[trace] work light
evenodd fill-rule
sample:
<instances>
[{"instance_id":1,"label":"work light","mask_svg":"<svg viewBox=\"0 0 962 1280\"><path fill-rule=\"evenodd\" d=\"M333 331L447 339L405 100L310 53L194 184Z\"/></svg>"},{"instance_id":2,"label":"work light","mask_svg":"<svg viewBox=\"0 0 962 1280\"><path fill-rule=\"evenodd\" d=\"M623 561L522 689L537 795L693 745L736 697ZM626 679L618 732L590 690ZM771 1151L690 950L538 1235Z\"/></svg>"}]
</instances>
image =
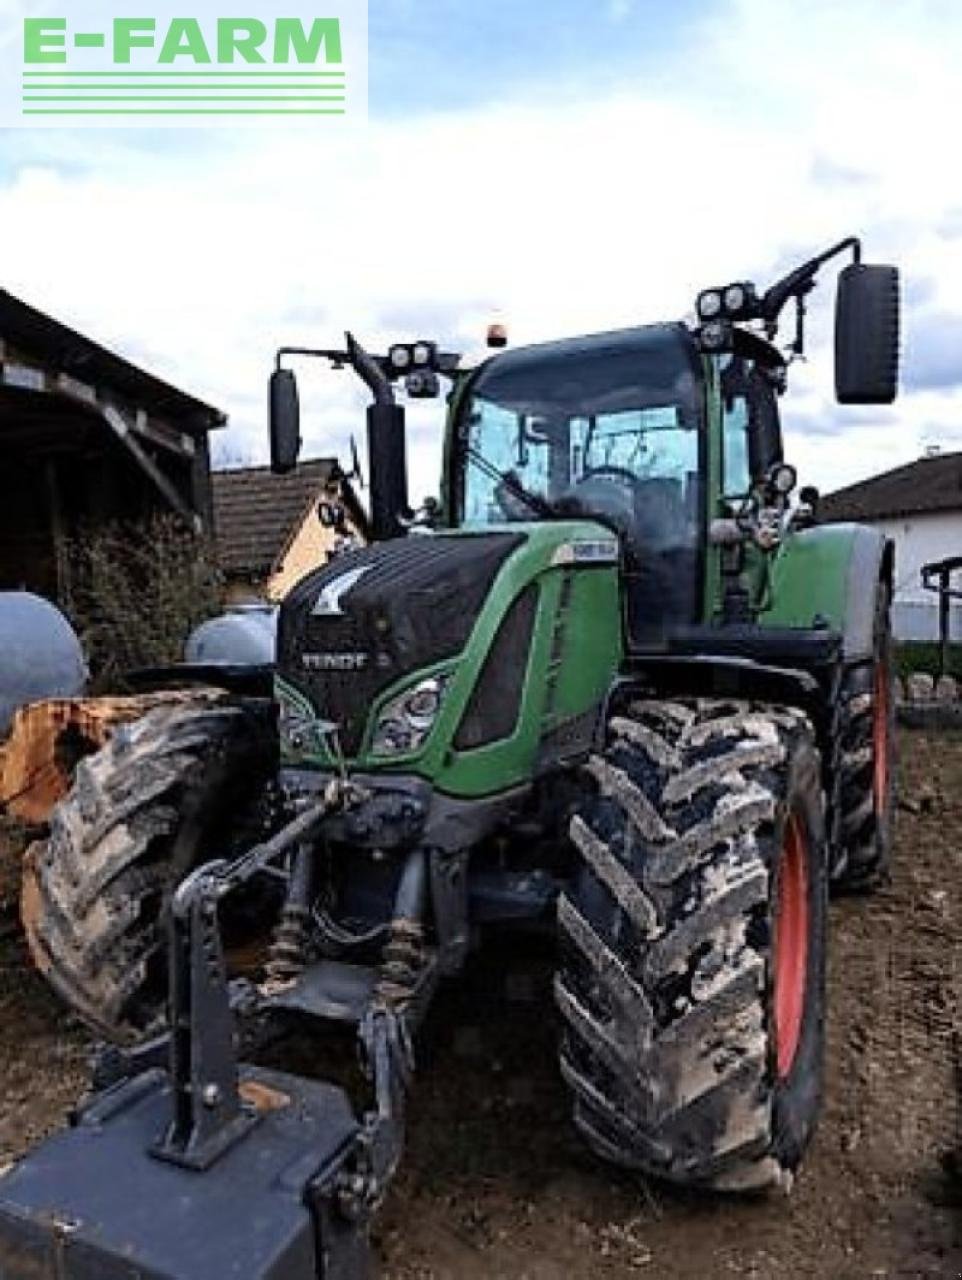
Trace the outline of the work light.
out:
<instances>
[{"instance_id":1,"label":"work light","mask_svg":"<svg viewBox=\"0 0 962 1280\"><path fill-rule=\"evenodd\" d=\"M416 399L422 399L433 398L440 394L440 384L437 374L430 368L415 370L406 375L405 382L405 388L409 396Z\"/></svg>"},{"instance_id":2,"label":"work light","mask_svg":"<svg viewBox=\"0 0 962 1280\"><path fill-rule=\"evenodd\" d=\"M703 350L710 352L722 352L730 349L732 342L732 325L726 321L717 320L703 325L700 331L700 342Z\"/></svg>"},{"instance_id":3,"label":"work light","mask_svg":"<svg viewBox=\"0 0 962 1280\"><path fill-rule=\"evenodd\" d=\"M751 282L736 282L727 286L723 292L723 304L726 315L731 319L746 320L754 318L758 313L758 299L755 287Z\"/></svg>"},{"instance_id":4,"label":"work light","mask_svg":"<svg viewBox=\"0 0 962 1280\"><path fill-rule=\"evenodd\" d=\"M776 494L782 497L787 497L795 488L797 481L797 471L792 465L785 463L776 463L770 470L767 477L769 485Z\"/></svg>"}]
</instances>

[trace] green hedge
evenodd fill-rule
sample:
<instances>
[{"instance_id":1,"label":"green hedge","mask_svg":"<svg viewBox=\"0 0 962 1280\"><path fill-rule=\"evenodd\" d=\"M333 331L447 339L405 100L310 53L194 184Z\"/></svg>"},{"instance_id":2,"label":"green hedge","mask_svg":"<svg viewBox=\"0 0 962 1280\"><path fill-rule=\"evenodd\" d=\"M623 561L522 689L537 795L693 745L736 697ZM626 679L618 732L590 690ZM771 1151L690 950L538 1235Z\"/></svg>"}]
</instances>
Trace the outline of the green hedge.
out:
<instances>
[{"instance_id":1,"label":"green hedge","mask_svg":"<svg viewBox=\"0 0 962 1280\"><path fill-rule=\"evenodd\" d=\"M924 672L936 677L940 674L940 646L934 642L903 642L896 645L894 650L895 668L898 675L903 678L914 672ZM947 674L962 680L962 645L951 645L949 649Z\"/></svg>"},{"instance_id":2,"label":"green hedge","mask_svg":"<svg viewBox=\"0 0 962 1280\"><path fill-rule=\"evenodd\" d=\"M83 643L90 664L92 693L121 692L126 688L125 673L139 668L170 665L182 660L185 641L193 628L221 611L224 586L211 542L189 531L172 516L156 516L136 525L110 524L83 532L68 547L70 578L63 605Z\"/></svg>"}]
</instances>

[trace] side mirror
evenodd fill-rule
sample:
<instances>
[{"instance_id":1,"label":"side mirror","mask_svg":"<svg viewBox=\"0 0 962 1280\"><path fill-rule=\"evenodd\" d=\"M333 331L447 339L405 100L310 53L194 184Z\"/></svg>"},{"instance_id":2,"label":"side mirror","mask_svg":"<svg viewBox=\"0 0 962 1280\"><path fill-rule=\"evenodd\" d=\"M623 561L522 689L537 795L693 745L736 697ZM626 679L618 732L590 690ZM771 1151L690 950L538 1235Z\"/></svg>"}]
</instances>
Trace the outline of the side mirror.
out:
<instances>
[{"instance_id":1,"label":"side mirror","mask_svg":"<svg viewBox=\"0 0 962 1280\"><path fill-rule=\"evenodd\" d=\"M284 369L276 369L271 376L269 388L269 413L271 468L274 473L281 474L290 473L296 466L301 446L299 400L296 378L292 371Z\"/></svg>"},{"instance_id":2,"label":"side mirror","mask_svg":"<svg viewBox=\"0 0 962 1280\"><path fill-rule=\"evenodd\" d=\"M839 274L836 305L835 348L835 376L837 401L842 404L890 404L896 399L899 367L900 308L898 271L894 267L856 263L848 266Z\"/></svg>"}]
</instances>

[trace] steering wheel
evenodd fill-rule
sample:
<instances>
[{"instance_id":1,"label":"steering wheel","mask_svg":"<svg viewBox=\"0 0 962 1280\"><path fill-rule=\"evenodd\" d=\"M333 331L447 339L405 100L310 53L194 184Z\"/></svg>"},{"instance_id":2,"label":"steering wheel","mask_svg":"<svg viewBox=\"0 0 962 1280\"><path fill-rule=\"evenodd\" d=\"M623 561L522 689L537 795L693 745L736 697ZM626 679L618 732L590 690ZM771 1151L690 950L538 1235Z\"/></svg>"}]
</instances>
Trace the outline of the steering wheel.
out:
<instances>
[{"instance_id":1,"label":"steering wheel","mask_svg":"<svg viewBox=\"0 0 962 1280\"><path fill-rule=\"evenodd\" d=\"M628 469L613 465L606 465L587 469L569 488L561 501L566 499L572 503L574 512L590 517L592 512L605 516L627 541L634 537L637 477Z\"/></svg>"},{"instance_id":2,"label":"steering wheel","mask_svg":"<svg viewBox=\"0 0 962 1280\"><path fill-rule=\"evenodd\" d=\"M638 483L638 477L627 468L609 464L604 464L599 466L586 469L583 474L576 483L576 486L595 478L611 477L623 480L633 489Z\"/></svg>"}]
</instances>

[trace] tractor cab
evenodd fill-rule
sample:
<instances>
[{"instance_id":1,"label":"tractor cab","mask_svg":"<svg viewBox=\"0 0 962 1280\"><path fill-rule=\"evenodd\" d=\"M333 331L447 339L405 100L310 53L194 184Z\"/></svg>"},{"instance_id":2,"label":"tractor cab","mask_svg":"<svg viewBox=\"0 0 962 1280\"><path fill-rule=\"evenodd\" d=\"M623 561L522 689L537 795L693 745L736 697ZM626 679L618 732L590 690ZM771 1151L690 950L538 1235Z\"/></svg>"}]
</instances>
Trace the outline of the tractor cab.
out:
<instances>
[{"instance_id":1,"label":"tractor cab","mask_svg":"<svg viewBox=\"0 0 962 1280\"><path fill-rule=\"evenodd\" d=\"M447 480L448 516L451 525L473 530L541 518L594 519L617 535L622 548L626 626L631 647L645 647L673 625L695 622L701 606L701 566L707 520L707 423L706 368L688 331L681 325L661 324L528 347L497 356L470 378L456 406Z\"/></svg>"},{"instance_id":2,"label":"tractor cab","mask_svg":"<svg viewBox=\"0 0 962 1280\"><path fill-rule=\"evenodd\" d=\"M776 348L754 332L734 330L729 350L711 354L703 349L698 334L681 324L658 324L526 347L500 354L467 379L454 407L446 482L448 525L474 530L535 519L581 518L598 521L617 535L621 549L626 648L636 652L665 647L676 629L705 621L709 530L717 515L743 509L782 465L782 441L777 396L785 387L786 360Z\"/></svg>"}]
</instances>

